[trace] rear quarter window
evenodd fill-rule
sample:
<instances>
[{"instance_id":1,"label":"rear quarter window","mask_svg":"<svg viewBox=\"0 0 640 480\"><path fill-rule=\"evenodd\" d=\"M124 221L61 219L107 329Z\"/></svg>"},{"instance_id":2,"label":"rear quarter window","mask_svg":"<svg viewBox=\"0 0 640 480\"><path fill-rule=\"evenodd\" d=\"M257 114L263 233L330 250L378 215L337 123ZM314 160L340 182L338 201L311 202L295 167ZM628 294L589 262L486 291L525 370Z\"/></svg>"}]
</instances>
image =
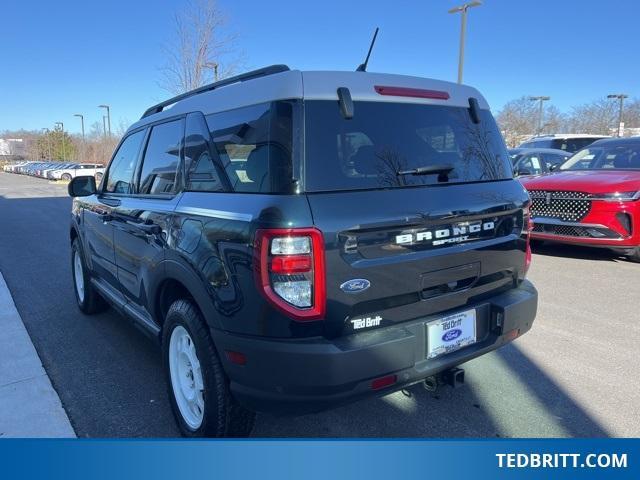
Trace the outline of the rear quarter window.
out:
<instances>
[{"instance_id":1,"label":"rear quarter window","mask_svg":"<svg viewBox=\"0 0 640 480\"><path fill-rule=\"evenodd\" d=\"M292 193L295 182L293 176L293 102L285 101L278 101L250 106L210 115L206 119L210 131L215 153L219 159L233 191L247 193Z\"/></svg>"}]
</instances>

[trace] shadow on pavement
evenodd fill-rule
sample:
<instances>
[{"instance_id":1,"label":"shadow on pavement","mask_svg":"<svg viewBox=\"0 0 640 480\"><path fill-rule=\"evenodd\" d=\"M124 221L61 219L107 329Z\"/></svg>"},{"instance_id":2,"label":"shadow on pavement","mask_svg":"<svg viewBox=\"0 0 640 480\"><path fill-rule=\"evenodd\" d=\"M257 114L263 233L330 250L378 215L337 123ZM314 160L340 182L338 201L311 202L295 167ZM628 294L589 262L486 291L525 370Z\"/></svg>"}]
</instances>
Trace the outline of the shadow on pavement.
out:
<instances>
[{"instance_id":1,"label":"shadow on pavement","mask_svg":"<svg viewBox=\"0 0 640 480\"><path fill-rule=\"evenodd\" d=\"M538 242L532 242L532 250L534 254L558 257L563 257L586 260L590 260L614 262L622 262L627 261L624 257L617 253L606 248L593 247L546 242L542 243Z\"/></svg>"},{"instance_id":2,"label":"shadow on pavement","mask_svg":"<svg viewBox=\"0 0 640 480\"><path fill-rule=\"evenodd\" d=\"M175 423L169 408L159 354L149 341L128 322L111 311L93 318L80 314L75 305L70 274L68 221L71 201L65 197L4 198L0 195L0 265L25 323L79 436L103 437L176 435ZM571 398L569 394L520 350L516 343L466 364L467 385L459 389L443 388L434 394L426 391L419 385L410 388L407 396L401 392L352 404L315 415L279 418L268 415L259 415L254 436L275 437L489 437L512 436L607 436L608 432ZM557 255L571 252L616 261L606 250L549 247L546 254Z\"/></svg>"}]
</instances>

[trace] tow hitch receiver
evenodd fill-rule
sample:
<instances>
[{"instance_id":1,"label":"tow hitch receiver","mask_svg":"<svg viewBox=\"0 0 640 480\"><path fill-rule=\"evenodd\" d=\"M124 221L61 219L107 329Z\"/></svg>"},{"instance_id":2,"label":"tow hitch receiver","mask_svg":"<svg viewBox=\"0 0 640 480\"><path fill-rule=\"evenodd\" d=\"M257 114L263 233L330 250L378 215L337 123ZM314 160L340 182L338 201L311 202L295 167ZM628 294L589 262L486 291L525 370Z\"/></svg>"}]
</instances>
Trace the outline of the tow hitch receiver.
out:
<instances>
[{"instance_id":1,"label":"tow hitch receiver","mask_svg":"<svg viewBox=\"0 0 640 480\"><path fill-rule=\"evenodd\" d=\"M440 374L434 376L430 376L424 379L423 386L427 391L435 392L440 385L448 385L454 388L461 387L464 383L464 370L461 368L454 368L440 373Z\"/></svg>"},{"instance_id":2,"label":"tow hitch receiver","mask_svg":"<svg viewBox=\"0 0 640 480\"><path fill-rule=\"evenodd\" d=\"M451 386L451 387L456 388L461 387L464 383L464 370L461 368L453 368L442 373L442 378L444 383Z\"/></svg>"}]
</instances>

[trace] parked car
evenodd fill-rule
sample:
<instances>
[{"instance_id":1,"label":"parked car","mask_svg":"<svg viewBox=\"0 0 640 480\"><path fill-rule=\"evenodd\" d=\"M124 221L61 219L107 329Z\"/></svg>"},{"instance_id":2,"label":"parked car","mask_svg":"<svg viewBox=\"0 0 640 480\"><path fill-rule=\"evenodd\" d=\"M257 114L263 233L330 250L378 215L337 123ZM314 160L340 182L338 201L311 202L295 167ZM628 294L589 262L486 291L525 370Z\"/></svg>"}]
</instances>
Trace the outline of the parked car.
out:
<instances>
[{"instance_id":1,"label":"parked car","mask_svg":"<svg viewBox=\"0 0 640 480\"><path fill-rule=\"evenodd\" d=\"M20 168L19 171L21 173L32 176L35 176L36 172L37 169L45 165L47 165L51 163L52 162L43 162L39 161L41 162L32 162Z\"/></svg>"},{"instance_id":2,"label":"parked car","mask_svg":"<svg viewBox=\"0 0 640 480\"><path fill-rule=\"evenodd\" d=\"M16 173L18 169L19 168L28 164L30 162L19 162L15 163L9 163L3 166L3 171L10 173Z\"/></svg>"},{"instance_id":3,"label":"parked car","mask_svg":"<svg viewBox=\"0 0 640 480\"><path fill-rule=\"evenodd\" d=\"M51 175L52 179L69 181L76 176L94 176L98 182L101 180L105 169L103 165L97 164L80 163L68 168L61 169L53 171Z\"/></svg>"},{"instance_id":4,"label":"parked car","mask_svg":"<svg viewBox=\"0 0 640 480\"><path fill-rule=\"evenodd\" d=\"M640 137L600 140L575 154L554 173L539 177L521 179L532 199L531 213L535 222L531 238L566 243L605 247L613 249L636 261L640 260Z\"/></svg>"},{"instance_id":5,"label":"parked car","mask_svg":"<svg viewBox=\"0 0 640 480\"><path fill-rule=\"evenodd\" d=\"M256 411L283 413L311 412L370 396L386 394L422 382L431 389L444 382L458 386L465 378L458 365L502 346L531 329L537 306L537 291L525 277L530 263L528 194L514 177L505 145L485 99L470 86L406 76L357 72L302 72L275 65L209 85L153 106L124 135L98 188L93 177L77 176L68 186L73 202L70 232L73 281L78 307L85 313L97 312L108 302L160 342L170 401L181 432L186 436L248 434Z\"/></svg>"},{"instance_id":6,"label":"parked car","mask_svg":"<svg viewBox=\"0 0 640 480\"><path fill-rule=\"evenodd\" d=\"M589 145L595 141L609 137L600 135L576 134L548 134L534 137L522 143L518 148L545 148L561 150L573 153Z\"/></svg>"},{"instance_id":7,"label":"parked car","mask_svg":"<svg viewBox=\"0 0 640 480\"><path fill-rule=\"evenodd\" d=\"M515 176L521 176L538 175L551 172L554 169L558 167L568 159L571 155L570 153L562 150L539 148L517 148L508 150L510 156L512 161Z\"/></svg>"},{"instance_id":8,"label":"parked car","mask_svg":"<svg viewBox=\"0 0 640 480\"><path fill-rule=\"evenodd\" d=\"M62 162L47 162L40 164L33 172L34 176L36 176L42 178L46 178L46 171L49 170L53 169L60 168L62 164Z\"/></svg>"},{"instance_id":9,"label":"parked car","mask_svg":"<svg viewBox=\"0 0 640 480\"><path fill-rule=\"evenodd\" d=\"M70 168L74 168L79 164L71 162L66 162L64 163L60 162L55 165L50 166L41 171L41 176L44 178L53 179L53 173L56 171L65 169Z\"/></svg>"}]
</instances>

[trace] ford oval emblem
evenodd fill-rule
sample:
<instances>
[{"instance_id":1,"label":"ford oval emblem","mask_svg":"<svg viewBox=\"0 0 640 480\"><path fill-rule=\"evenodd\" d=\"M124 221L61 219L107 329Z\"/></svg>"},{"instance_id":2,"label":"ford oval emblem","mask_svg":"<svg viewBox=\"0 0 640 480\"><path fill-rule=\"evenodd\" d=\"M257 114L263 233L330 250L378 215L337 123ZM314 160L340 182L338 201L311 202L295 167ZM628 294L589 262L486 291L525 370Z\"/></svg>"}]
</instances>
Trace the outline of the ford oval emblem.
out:
<instances>
[{"instance_id":1,"label":"ford oval emblem","mask_svg":"<svg viewBox=\"0 0 640 480\"><path fill-rule=\"evenodd\" d=\"M452 341L456 339L462 334L462 330L458 329L454 329L448 331L444 333L442 337L442 341L447 342L448 342Z\"/></svg>"},{"instance_id":2,"label":"ford oval emblem","mask_svg":"<svg viewBox=\"0 0 640 480\"><path fill-rule=\"evenodd\" d=\"M369 288L371 284L369 280L363 279L352 279L347 281L340 285L340 289L346 293L358 293L363 291Z\"/></svg>"}]
</instances>

